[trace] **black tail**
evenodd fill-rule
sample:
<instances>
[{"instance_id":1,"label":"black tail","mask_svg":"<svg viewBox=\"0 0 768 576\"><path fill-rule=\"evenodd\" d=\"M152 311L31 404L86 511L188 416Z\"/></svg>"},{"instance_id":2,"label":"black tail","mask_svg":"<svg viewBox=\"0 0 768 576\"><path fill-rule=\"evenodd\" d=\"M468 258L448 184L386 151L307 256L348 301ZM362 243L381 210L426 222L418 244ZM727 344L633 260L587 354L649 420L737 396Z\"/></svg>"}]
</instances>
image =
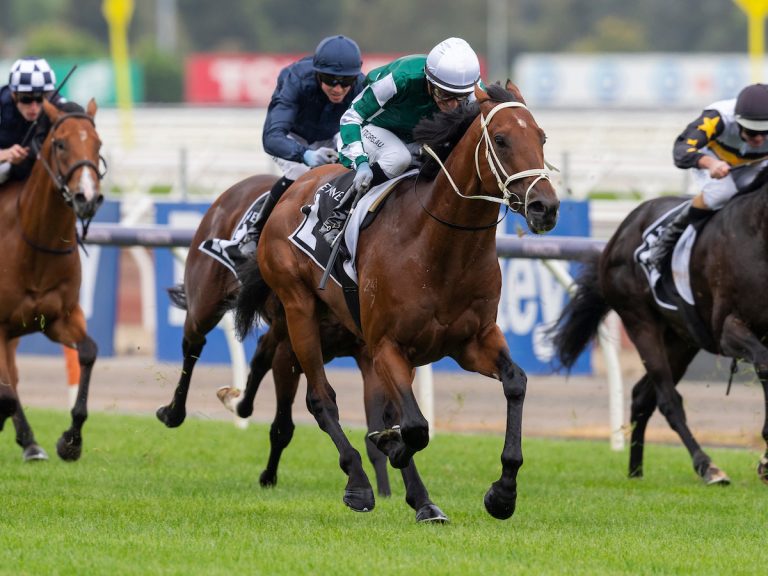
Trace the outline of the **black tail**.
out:
<instances>
[{"instance_id":1,"label":"black tail","mask_svg":"<svg viewBox=\"0 0 768 576\"><path fill-rule=\"evenodd\" d=\"M183 284L179 284L175 286L167 289L172 305L178 308L187 311L187 301L185 289Z\"/></svg>"},{"instance_id":2,"label":"black tail","mask_svg":"<svg viewBox=\"0 0 768 576\"><path fill-rule=\"evenodd\" d=\"M263 316L268 299L272 291L261 276L258 264L255 260L251 259L238 268L238 277L241 281L242 285L237 296L234 312L235 316L235 328L237 336L242 340L249 334L257 317Z\"/></svg>"},{"instance_id":3,"label":"black tail","mask_svg":"<svg viewBox=\"0 0 768 576\"><path fill-rule=\"evenodd\" d=\"M552 342L556 350L559 363L567 369L571 368L577 359L597 333L602 320L610 310L600 289L598 274L598 262L599 254L595 256L585 263L582 271L576 280L577 290L563 310L556 324L548 331L552 336Z\"/></svg>"}]
</instances>

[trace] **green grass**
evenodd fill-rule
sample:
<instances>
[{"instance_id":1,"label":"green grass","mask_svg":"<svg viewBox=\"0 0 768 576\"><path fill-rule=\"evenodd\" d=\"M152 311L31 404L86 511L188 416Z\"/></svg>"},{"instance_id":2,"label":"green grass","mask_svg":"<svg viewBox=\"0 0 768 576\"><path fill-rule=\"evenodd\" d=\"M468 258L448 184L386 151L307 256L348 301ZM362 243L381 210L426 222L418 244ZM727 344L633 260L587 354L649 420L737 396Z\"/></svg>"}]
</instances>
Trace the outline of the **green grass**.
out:
<instances>
[{"instance_id":1,"label":"green grass","mask_svg":"<svg viewBox=\"0 0 768 576\"><path fill-rule=\"evenodd\" d=\"M64 413L28 410L39 441L51 454L51 462L22 464L10 421L0 437L0 574L291 574L697 574L757 574L765 567L765 501L767 488L755 477L756 452L722 449L709 452L734 480L729 488L706 488L696 478L683 448L651 445L646 448L646 479L631 481L625 478L627 454L610 452L607 442L526 440L524 447L526 461L520 473L517 512L510 521L496 521L483 510L483 494L500 473L501 436L438 434L417 460L433 499L453 520L448 526L416 526L413 511L407 507L399 474L392 472L393 498L378 499L375 510L367 514L352 513L341 501L345 479L337 464L337 452L328 438L314 427L298 427L292 445L285 451L278 487L264 490L257 485L268 449L267 426L260 425L241 431L228 422L189 420L178 430L167 430L153 418L92 414L86 425L83 457L78 463L63 463L54 454L55 441L68 422ZM362 430L350 430L350 438L362 452Z\"/></svg>"}]
</instances>

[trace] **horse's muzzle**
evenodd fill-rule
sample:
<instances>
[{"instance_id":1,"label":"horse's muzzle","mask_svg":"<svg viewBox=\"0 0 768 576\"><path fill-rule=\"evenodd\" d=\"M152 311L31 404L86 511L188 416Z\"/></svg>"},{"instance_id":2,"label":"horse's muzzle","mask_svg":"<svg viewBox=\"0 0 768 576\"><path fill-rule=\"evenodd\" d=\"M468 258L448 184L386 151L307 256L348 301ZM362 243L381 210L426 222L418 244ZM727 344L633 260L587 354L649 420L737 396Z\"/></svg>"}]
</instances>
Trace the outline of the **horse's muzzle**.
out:
<instances>
[{"instance_id":1,"label":"horse's muzzle","mask_svg":"<svg viewBox=\"0 0 768 576\"><path fill-rule=\"evenodd\" d=\"M72 203L74 212L79 219L91 219L96 213L103 202L104 198L102 194L99 192L90 200L83 192L78 190L72 197Z\"/></svg>"},{"instance_id":2,"label":"horse's muzzle","mask_svg":"<svg viewBox=\"0 0 768 576\"><path fill-rule=\"evenodd\" d=\"M557 223L559 214L559 199L554 202L548 203L540 201L533 201L529 203L526 212L526 217L529 228L533 232L539 234L548 232L554 228Z\"/></svg>"}]
</instances>

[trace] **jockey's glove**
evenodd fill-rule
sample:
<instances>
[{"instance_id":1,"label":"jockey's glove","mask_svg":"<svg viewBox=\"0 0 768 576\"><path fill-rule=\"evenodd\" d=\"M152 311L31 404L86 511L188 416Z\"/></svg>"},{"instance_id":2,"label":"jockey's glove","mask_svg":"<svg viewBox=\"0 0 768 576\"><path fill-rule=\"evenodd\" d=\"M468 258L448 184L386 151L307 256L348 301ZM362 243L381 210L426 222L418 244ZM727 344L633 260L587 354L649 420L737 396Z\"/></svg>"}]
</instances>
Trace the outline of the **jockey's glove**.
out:
<instances>
[{"instance_id":1,"label":"jockey's glove","mask_svg":"<svg viewBox=\"0 0 768 576\"><path fill-rule=\"evenodd\" d=\"M333 163L338 161L338 154L335 149L327 147L321 147L316 150L308 149L304 152L303 160L306 165L313 168L324 164Z\"/></svg>"},{"instance_id":2,"label":"jockey's glove","mask_svg":"<svg viewBox=\"0 0 768 576\"><path fill-rule=\"evenodd\" d=\"M353 181L353 185L356 191L360 193L365 193L370 186L373 178L373 173L368 162L362 162L357 167L355 176Z\"/></svg>"}]
</instances>

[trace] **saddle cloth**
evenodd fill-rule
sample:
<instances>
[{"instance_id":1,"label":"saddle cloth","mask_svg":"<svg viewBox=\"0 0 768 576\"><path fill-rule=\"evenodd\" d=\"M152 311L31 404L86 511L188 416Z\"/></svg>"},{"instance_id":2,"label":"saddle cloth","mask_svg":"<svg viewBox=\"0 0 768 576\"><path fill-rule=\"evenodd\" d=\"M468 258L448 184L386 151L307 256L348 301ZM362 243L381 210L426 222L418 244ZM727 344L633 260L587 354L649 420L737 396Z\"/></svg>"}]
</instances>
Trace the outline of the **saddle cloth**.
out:
<instances>
[{"instance_id":1,"label":"saddle cloth","mask_svg":"<svg viewBox=\"0 0 768 576\"><path fill-rule=\"evenodd\" d=\"M214 238L203 241L198 247L200 251L215 259L231 271L233 275L237 276L235 265L226 252L226 248L238 244L246 233L249 227L255 221L269 193L269 190L259 196L244 212L234 229L229 239L224 239Z\"/></svg>"},{"instance_id":2,"label":"saddle cloth","mask_svg":"<svg viewBox=\"0 0 768 576\"><path fill-rule=\"evenodd\" d=\"M697 236L697 227L689 225L685 230L674 247L671 260L666 269L659 271L647 262L666 225L688 204L684 202L661 216L643 232L641 245L635 251L634 258L645 274L655 300L660 307L678 313L687 327L690 334L700 347L711 349L714 344L711 333L699 316L690 284L690 258Z\"/></svg>"},{"instance_id":3,"label":"saddle cloth","mask_svg":"<svg viewBox=\"0 0 768 576\"><path fill-rule=\"evenodd\" d=\"M330 277L343 288L350 285L356 286L358 281L355 265L356 250L360 231L369 225L389 192L398 181L417 174L418 170L414 169L370 189L359 201L357 206L350 216L336 264L332 270ZM336 206L338 199L345 193L348 183L343 175L341 178L326 184L316 191L312 204L301 209L306 216L288 239L301 250L324 271L332 248L317 231Z\"/></svg>"}]
</instances>

